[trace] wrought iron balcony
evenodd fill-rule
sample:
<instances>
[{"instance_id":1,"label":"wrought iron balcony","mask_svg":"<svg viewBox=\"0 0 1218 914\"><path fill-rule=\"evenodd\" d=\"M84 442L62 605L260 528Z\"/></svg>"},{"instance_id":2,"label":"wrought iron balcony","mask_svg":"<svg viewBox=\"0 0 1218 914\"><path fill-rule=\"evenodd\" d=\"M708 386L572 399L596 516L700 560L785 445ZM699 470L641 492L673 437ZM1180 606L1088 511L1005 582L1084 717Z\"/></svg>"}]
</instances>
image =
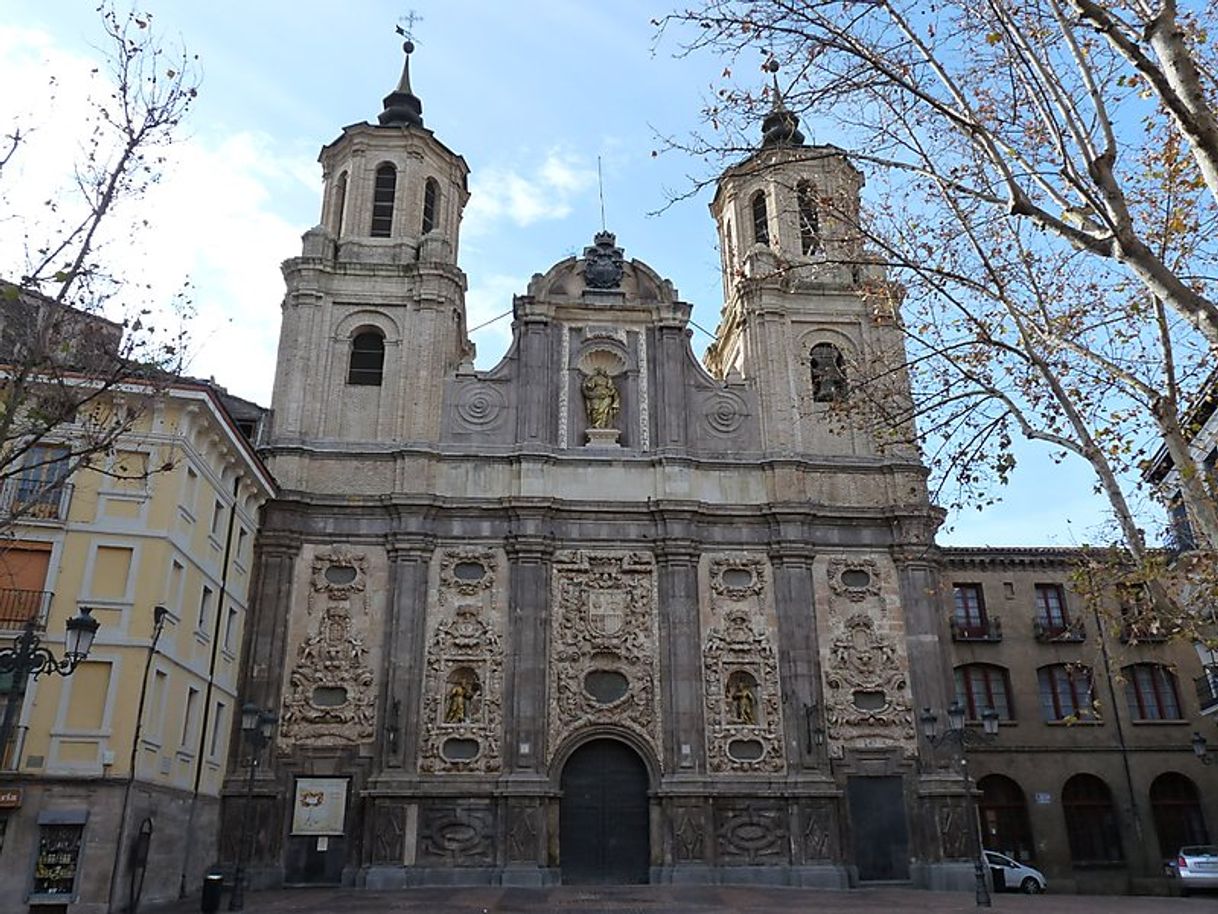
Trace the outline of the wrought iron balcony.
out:
<instances>
[{"instance_id":1,"label":"wrought iron balcony","mask_svg":"<svg viewBox=\"0 0 1218 914\"><path fill-rule=\"evenodd\" d=\"M951 630L952 640L958 642L1000 642L1002 638L1001 618L995 616L987 618L976 624L963 623L953 617L951 621Z\"/></svg>"},{"instance_id":2,"label":"wrought iron balcony","mask_svg":"<svg viewBox=\"0 0 1218 914\"><path fill-rule=\"evenodd\" d=\"M47 487L20 475L4 479L0 484L0 522L62 523L66 520L71 496L72 484L65 482L59 482Z\"/></svg>"},{"instance_id":3,"label":"wrought iron balcony","mask_svg":"<svg viewBox=\"0 0 1218 914\"><path fill-rule=\"evenodd\" d=\"M1218 665L1208 665L1203 667L1204 673L1195 680L1197 695L1202 713L1218 713Z\"/></svg>"},{"instance_id":4,"label":"wrought iron balcony","mask_svg":"<svg viewBox=\"0 0 1218 914\"><path fill-rule=\"evenodd\" d=\"M20 631L32 618L38 628L44 628L53 594L51 592L15 589L0 589L0 630Z\"/></svg>"},{"instance_id":5,"label":"wrought iron balcony","mask_svg":"<svg viewBox=\"0 0 1218 914\"><path fill-rule=\"evenodd\" d=\"M1119 637L1122 643L1160 643L1168 640L1168 633L1162 629L1156 629L1146 623L1127 623L1122 626Z\"/></svg>"},{"instance_id":6,"label":"wrought iron balcony","mask_svg":"<svg viewBox=\"0 0 1218 914\"><path fill-rule=\"evenodd\" d=\"M1033 635L1038 642L1047 643L1076 643L1084 641L1086 636L1083 620L1080 618L1067 621L1063 624L1048 623L1040 619L1033 620Z\"/></svg>"}]
</instances>

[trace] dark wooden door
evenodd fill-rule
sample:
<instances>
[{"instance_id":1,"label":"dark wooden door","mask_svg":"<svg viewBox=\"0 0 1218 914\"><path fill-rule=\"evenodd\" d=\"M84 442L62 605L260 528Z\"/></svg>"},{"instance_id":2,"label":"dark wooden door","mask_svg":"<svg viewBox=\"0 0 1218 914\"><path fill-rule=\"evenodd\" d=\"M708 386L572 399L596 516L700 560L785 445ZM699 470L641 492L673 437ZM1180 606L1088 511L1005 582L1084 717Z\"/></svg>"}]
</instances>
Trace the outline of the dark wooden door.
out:
<instances>
[{"instance_id":1,"label":"dark wooden door","mask_svg":"<svg viewBox=\"0 0 1218 914\"><path fill-rule=\"evenodd\" d=\"M563 770L559 830L561 871L563 884L622 884L645 883L649 881L649 808L647 771L640 757L626 745L615 740L603 739L585 744L573 753Z\"/></svg>"},{"instance_id":2,"label":"dark wooden door","mask_svg":"<svg viewBox=\"0 0 1218 914\"><path fill-rule=\"evenodd\" d=\"M895 776L877 777L850 777L846 786L852 830L854 855L860 881L909 880L908 834L902 778Z\"/></svg>"},{"instance_id":3,"label":"dark wooden door","mask_svg":"<svg viewBox=\"0 0 1218 914\"><path fill-rule=\"evenodd\" d=\"M288 838L285 872L285 882L294 885L341 885L347 849L345 836L332 836L320 839L314 836L292 836Z\"/></svg>"}]
</instances>

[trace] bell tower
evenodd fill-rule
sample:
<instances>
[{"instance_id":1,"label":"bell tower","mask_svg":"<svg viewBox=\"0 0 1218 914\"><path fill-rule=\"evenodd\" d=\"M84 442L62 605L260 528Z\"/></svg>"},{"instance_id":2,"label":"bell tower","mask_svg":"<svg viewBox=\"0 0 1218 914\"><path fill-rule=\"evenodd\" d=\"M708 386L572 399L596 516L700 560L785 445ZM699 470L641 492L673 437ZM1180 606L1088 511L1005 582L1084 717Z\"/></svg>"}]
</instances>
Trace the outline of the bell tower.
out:
<instances>
[{"instance_id":1,"label":"bell tower","mask_svg":"<svg viewBox=\"0 0 1218 914\"><path fill-rule=\"evenodd\" d=\"M902 340L889 308L876 308L874 290L886 287L882 270L867 258L859 229L860 193L865 179L839 147L806 143L796 115L785 108L775 82L773 108L763 122L760 148L721 176L710 208L718 227L725 300L717 337L706 356L707 369L720 378L736 372L757 389L761 405L761 432L766 450L798 454L874 456L881 443L909 436L878 433L860 402L881 396L892 416L909 397L901 360ZM891 374L875 372L874 365L893 364ZM864 394L859 387L865 376L873 379ZM859 398L848 410L841 408L849 398Z\"/></svg>"},{"instance_id":2,"label":"bell tower","mask_svg":"<svg viewBox=\"0 0 1218 914\"><path fill-rule=\"evenodd\" d=\"M402 77L386 98L376 124L358 123L344 128L340 136L320 151L324 186L321 222L304 234L302 255L284 262L285 297L273 402L272 447L306 445L310 442L435 442L439 436L443 378L471 354L465 331L465 275L457 266L460 223L468 195L466 162L424 126L421 101L411 88L410 58L415 46L406 40Z\"/></svg>"}]
</instances>

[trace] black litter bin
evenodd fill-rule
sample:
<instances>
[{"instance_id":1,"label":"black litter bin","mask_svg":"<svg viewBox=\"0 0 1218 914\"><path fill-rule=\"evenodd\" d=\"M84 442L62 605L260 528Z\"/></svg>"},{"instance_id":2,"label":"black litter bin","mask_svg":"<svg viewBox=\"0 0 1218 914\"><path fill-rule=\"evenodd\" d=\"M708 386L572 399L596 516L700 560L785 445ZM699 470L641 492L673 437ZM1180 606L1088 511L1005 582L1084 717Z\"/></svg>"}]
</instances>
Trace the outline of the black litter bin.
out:
<instances>
[{"instance_id":1,"label":"black litter bin","mask_svg":"<svg viewBox=\"0 0 1218 914\"><path fill-rule=\"evenodd\" d=\"M201 895L201 911L205 914L216 914L220 907L224 883L224 874L219 868L213 868L207 872L204 878Z\"/></svg>"}]
</instances>

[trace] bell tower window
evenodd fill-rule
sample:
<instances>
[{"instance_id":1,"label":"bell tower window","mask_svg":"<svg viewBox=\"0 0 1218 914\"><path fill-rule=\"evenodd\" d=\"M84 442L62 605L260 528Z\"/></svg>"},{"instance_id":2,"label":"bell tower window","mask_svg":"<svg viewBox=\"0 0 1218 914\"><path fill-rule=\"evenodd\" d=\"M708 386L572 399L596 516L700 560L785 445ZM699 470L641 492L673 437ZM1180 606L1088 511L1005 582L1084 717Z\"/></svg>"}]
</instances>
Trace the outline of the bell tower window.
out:
<instances>
[{"instance_id":1,"label":"bell tower window","mask_svg":"<svg viewBox=\"0 0 1218 914\"><path fill-rule=\"evenodd\" d=\"M436 218L439 196L439 184L434 178L428 177L425 182L422 221L422 234L428 234L436 228Z\"/></svg>"},{"instance_id":2,"label":"bell tower window","mask_svg":"<svg viewBox=\"0 0 1218 914\"><path fill-rule=\"evenodd\" d=\"M348 177L347 172L342 172L335 185L335 204L333 228L335 236L341 236L345 212L345 206L348 184Z\"/></svg>"},{"instance_id":3,"label":"bell tower window","mask_svg":"<svg viewBox=\"0 0 1218 914\"><path fill-rule=\"evenodd\" d=\"M821 249L819 217L811 184L806 181L799 181L796 188L801 245L801 253L806 256L816 252Z\"/></svg>"},{"instance_id":4,"label":"bell tower window","mask_svg":"<svg viewBox=\"0 0 1218 914\"><path fill-rule=\"evenodd\" d=\"M819 343L812 347L810 354L811 375L813 390L813 401L818 402L829 402L845 400L847 392L845 361L840 350L831 343Z\"/></svg>"},{"instance_id":5,"label":"bell tower window","mask_svg":"<svg viewBox=\"0 0 1218 914\"><path fill-rule=\"evenodd\" d=\"M347 383L351 385L370 386L381 386L383 377L384 356L385 352L384 339L380 332L373 330L359 332L352 340Z\"/></svg>"},{"instance_id":6,"label":"bell tower window","mask_svg":"<svg viewBox=\"0 0 1218 914\"><path fill-rule=\"evenodd\" d=\"M397 172L393 164L385 163L378 167L375 174L374 194L370 236L386 238L391 236Z\"/></svg>"},{"instance_id":7,"label":"bell tower window","mask_svg":"<svg viewBox=\"0 0 1218 914\"><path fill-rule=\"evenodd\" d=\"M768 246L770 242L767 205L765 192L759 189L751 198L754 243Z\"/></svg>"}]
</instances>

